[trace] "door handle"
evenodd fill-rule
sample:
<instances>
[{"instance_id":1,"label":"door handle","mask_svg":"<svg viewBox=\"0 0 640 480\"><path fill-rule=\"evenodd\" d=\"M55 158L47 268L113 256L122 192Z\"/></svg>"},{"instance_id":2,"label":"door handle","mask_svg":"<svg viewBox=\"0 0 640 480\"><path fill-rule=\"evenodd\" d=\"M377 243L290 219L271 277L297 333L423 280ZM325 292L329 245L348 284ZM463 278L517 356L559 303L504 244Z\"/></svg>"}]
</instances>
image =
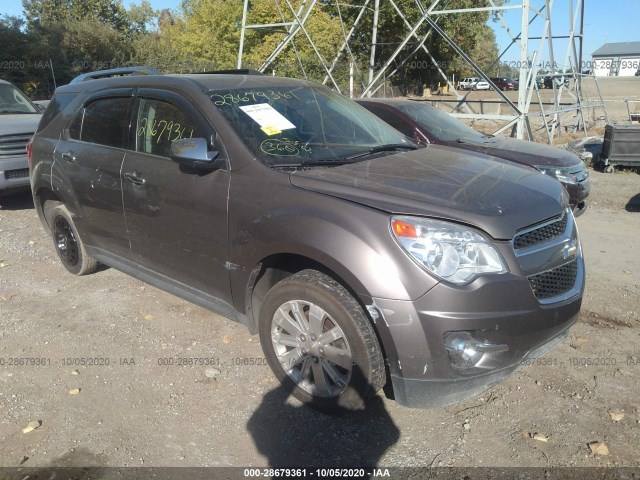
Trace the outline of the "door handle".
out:
<instances>
[{"instance_id":1,"label":"door handle","mask_svg":"<svg viewBox=\"0 0 640 480\"><path fill-rule=\"evenodd\" d=\"M76 157L70 152L68 152L62 154L62 158L66 161L70 163L74 162L76 161Z\"/></svg>"},{"instance_id":2,"label":"door handle","mask_svg":"<svg viewBox=\"0 0 640 480\"><path fill-rule=\"evenodd\" d=\"M124 172L124 177L132 183L136 185L144 185L146 181L145 179L141 177L139 172L126 172L125 174Z\"/></svg>"}]
</instances>

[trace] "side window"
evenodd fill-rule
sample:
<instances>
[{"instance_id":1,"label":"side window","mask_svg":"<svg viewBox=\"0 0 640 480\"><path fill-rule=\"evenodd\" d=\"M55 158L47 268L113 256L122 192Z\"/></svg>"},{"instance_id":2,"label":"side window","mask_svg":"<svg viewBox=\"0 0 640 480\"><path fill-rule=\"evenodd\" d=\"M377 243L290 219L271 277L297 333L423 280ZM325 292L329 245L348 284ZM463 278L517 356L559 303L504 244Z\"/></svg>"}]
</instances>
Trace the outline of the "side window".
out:
<instances>
[{"instance_id":1,"label":"side window","mask_svg":"<svg viewBox=\"0 0 640 480\"><path fill-rule=\"evenodd\" d=\"M38 132L42 131L48 124L66 108L71 102L75 98L75 94L55 94L51 100L40 121L38 128Z\"/></svg>"},{"instance_id":2,"label":"side window","mask_svg":"<svg viewBox=\"0 0 640 480\"><path fill-rule=\"evenodd\" d=\"M138 103L137 112L136 139L136 151L170 158L170 148L173 141L180 139L205 136L199 130L193 120L182 110L169 102L159 100L140 98Z\"/></svg>"},{"instance_id":3,"label":"side window","mask_svg":"<svg viewBox=\"0 0 640 480\"><path fill-rule=\"evenodd\" d=\"M113 147L122 148L126 129L128 128L128 110L131 100L128 98L104 98L96 101L85 107L80 139L83 141Z\"/></svg>"},{"instance_id":4,"label":"side window","mask_svg":"<svg viewBox=\"0 0 640 480\"><path fill-rule=\"evenodd\" d=\"M84 115L84 107L76 114L71 123L69 127L69 134L72 139L77 140L81 139L82 122Z\"/></svg>"},{"instance_id":5,"label":"side window","mask_svg":"<svg viewBox=\"0 0 640 480\"><path fill-rule=\"evenodd\" d=\"M385 122L408 137L413 138L414 136L414 130L412 126L391 112L385 109L381 108L376 108L374 107L369 110Z\"/></svg>"}]
</instances>

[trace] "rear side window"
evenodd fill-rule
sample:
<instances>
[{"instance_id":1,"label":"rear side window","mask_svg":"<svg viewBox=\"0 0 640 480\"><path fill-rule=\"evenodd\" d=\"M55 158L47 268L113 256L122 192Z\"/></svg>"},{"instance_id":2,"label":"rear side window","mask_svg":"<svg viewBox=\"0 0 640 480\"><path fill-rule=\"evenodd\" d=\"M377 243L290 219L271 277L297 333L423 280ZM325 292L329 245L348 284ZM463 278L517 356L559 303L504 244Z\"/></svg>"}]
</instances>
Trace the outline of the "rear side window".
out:
<instances>
[{"instance_id":1,"label":"rear side window","mask_svg":"<svg viewBox=\"0 0 640 480\"><path fill-rule=\"evenodd\" d=\"M64 110L71 102L75 98L75 94L56 94L51 100L40 121L37 132L39 132L46 128L48 124Z\"/></svg>"},{"instance_id":2,"label":"rear side window","mask_svg":"<svg viewBox=\"0 0 640 480\"><path fill-rule=\"evenodd\" d=\"M383 108L371 107L366 107L374 114L391 126L405 135L412 138L414 133L412 126L391 112Z\"/></svg>"},{"instance_id":3,"label":"rear side window","mask_svg":"<svg viewBox=\"0 0 640 480\"><path fill-rule=\"evenodd\" d=\"M74 118L69 128L69 133L72 138L86 142L118 148L123 148L124 144L125 133L128 128L128 118L130 98L105 98L93 102L80 111Z\"/></svg>"}]
</instances>

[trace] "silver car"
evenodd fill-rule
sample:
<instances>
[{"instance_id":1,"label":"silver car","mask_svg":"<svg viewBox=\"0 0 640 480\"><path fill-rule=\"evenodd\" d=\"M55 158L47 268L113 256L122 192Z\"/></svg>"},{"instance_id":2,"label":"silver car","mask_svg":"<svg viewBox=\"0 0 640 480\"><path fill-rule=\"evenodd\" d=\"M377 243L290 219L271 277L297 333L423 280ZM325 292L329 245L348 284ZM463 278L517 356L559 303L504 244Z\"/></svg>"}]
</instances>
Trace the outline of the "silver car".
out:
<instances>
[{"instance_id":1,"label":"silver car","mask_svg":"<svg viewBox=\"0 0 640 480\"><path fill-rule=\"evenodd\" d=\"M36 130L41 117L41 110L28 99L19 89L9 82L0 80L0 194L10 193L16 189L29 188L30 184L29 177L29 167L26 147Z\"/></svg>"}]
</instances>

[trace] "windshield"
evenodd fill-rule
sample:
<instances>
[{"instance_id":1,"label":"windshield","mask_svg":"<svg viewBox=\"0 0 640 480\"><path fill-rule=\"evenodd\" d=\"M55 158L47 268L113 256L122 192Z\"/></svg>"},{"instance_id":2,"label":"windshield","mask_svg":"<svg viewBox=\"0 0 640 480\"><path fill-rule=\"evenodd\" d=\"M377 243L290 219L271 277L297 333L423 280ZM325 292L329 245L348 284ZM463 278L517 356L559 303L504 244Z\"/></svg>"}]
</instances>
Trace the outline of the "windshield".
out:
<instances>
[{"instance_id":1,"label":"windshield","mask_svg":"<svg viewBox=\"0 0 640 480\"><path fill-rule=\"evenodd\" d=\"M416 147L403 135L354 102L322 86L289 85L278 87L209 91L211 100L254 154L265 163L274 166L287 166L343 163L364 159L367 155L404 148Z\"/></svg>"},{"instance_id":2,"label":"windshield","mask_svg":"<svg viewBox=\"0 0 640 480\"><path fill-rule=\"evenodd\" d=\"M480 133L448 114L434 108L418 104L418 103L403 103L394 106L400 111L411 118L429 133L442 141L451 142L462 140L469 140L482 142L488 137Z\"/></svg>"},{"instance_id":3,"label":"windshield","mask_svg":"<svg viewBox=\"0 0 640 480\"><path fill-rule=\"evenodd\" d=\"M0 114L37 113L41 113L21 91L11 84L0 84Z\"/></svg>"}]
</instances>

